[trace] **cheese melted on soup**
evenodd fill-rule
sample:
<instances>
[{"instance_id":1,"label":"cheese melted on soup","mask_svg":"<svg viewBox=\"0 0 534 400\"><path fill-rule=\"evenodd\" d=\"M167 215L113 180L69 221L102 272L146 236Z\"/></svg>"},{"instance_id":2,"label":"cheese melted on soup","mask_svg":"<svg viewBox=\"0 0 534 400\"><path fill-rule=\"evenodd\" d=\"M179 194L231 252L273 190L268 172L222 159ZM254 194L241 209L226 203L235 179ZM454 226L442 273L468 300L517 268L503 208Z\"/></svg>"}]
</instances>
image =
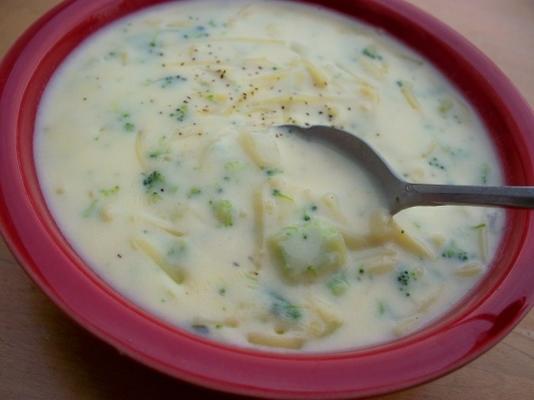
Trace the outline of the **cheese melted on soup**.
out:
<instances>
[{"instance_id":1,"label":"cheese melted on soup","mask_svg":"<svg viewBox=\"0 0 534 400\"><path fill-rule=\"evenodd\" d=\"M330 125L350 131L371 143L407 181L462 184L501 184L500 166L480 120L463 98L426 60L376 29L317 7L271 1L175 2L151 8L121 20L87 39L60 67L45 92L39 111L35 147L39 178L49 206L65 236L88 264L120 293L169 322L214 339L245 346L312 351L338 350L379 343L405 335L428 323L454 306L485 274L501 236L505 214L500 210L470 207L413 208L391 218L381 208L385 203L363 170L332 150L276 127L281 124Z\"/></svg>"}]
</instances>

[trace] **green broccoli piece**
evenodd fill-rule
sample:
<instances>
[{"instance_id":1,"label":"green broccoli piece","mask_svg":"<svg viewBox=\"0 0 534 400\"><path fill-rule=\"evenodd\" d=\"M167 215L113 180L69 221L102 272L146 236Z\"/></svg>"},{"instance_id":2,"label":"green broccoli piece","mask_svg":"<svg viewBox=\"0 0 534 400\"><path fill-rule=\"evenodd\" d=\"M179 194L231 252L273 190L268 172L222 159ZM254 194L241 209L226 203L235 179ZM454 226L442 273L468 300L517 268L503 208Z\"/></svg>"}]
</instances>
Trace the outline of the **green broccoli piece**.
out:
<instances>
[{"instance_id":1,"label":"green broccoli piece","mask_svg":"<svg viewBox=\"0 0 534 400\"><path fill-rule=\"evenodd\" d=\"M202 190L198 187L195 186L191 188L188 194L188 198L191 198L198 195L202 194Z\"/></svg>"},{"instance_id":2,"label":"green broccoli piece","mask_svg":"<svg viewBox=\"0 0 534 400\"><path fill-rule=\"evenodd\" d=\"M120 121L123 125L123 129L128 132L133 132L136 128L135 124L131 121L131 115L128 113L122 113L119 118Z\"/></svg>"},{"instance_id":3,"label":"green broccoli piece","mask_svg":"<svg viewBox=\"0 0 534 400\"><path fill-rule=\"evenodd\" d=\"M272 301L271 306L271 311L275 316L285 320L293 321L297 321L302 317L302 313L300 307L288 301L287 299L280 295L275 293L271 293L271 297Z\"/></svg>"},{"instance_id":4,"label":"green broccoli piece","mask_svg":"<svg viewBox=\"0 0 534 400\"><path fill-rule=\"evenodd\" d=\"M231 160L233 161L228 161L224 164L224 168L226 172L233 173L238 172L245 169L246 168L246 164L240 161L236 160Z\"/></svg>"},{"instance_id":5,"label":"green broccoli piece","mask_svg":"<svg viewBox=\"0 0 534 400\"><path fill-rule=\"evenodd\" d=\"M289 201L293 201L293 199L289 196L288 195L283 193L278 189L273 189L272 192L272 196L275 197Z\"/></svg>"},{"instance_id":6,"label":"green broccoli piece","mask_svg":"<svg viewBox=\"0 0 534 400\"><path fill-rule=\"evenodd\" d=\"M84 218L88 218L96 214L96 213L98 209L98 201L97 199L93 199L89 206L82 211L82 217Z\"/></svg>"},{"instance_id":7,"label":"green broccoli piece","mask_svg":"<svg viewBox=\"0 0 534 400\"><path fill-rule=\"evenodd\" d=\"M453 241L451 241L447 247L443 249L442 254L441 254L443 258L452 259L456 259L460 261L466 261L470 258L468 253L464 250L458 247L458 245Z\"/></svg>"},{"instance_id":8,"label":"green broccoli piece","mask_svg":"<svg viewBox=\"0 0 534 400\"><path fill-rule=\"evenodd\" d=\"M398 273L396 279L398 285L398 289L405 294L406 297L410 297L411 293L412 285L420 278L420 273L416 270L401 269Z\"/></svg>"},{"instance_id":9,"label":"green broccoli piece","mask_svg":"<svg viewBox=\"0 0 534 400\"><path fill-rule=\"evenodd\" d=\"M374 47L367 47L362 50L362 54L372 59L377 60L382 60L383 58L377 51Z\"/></svg>"},{"instance_id":10,"label":"green broccoli piece","mask_svg":"<svg viewBox=\"0 0 534 400\"><path fill-rule=\"evenodd\" d=\"M332 294L337 297L342 295L346 292L350 285L345 274L342 272L334 274L327 282L326 285Z\"/></svg>"},{"instance_id":11,"label":"green broccoli piece","mask_svg":"<svg viewBox=\"0 0 534 400\"><path fill-rule=\"evenodd\" d=\"M328 226L318 221L311 221L301 225L286 227L270 238L271 249L277 264L282 274L288 279L292 281L306 280L311 281L337 269L345 263L347 250L343 237L334 227Z\"/></svg>"},{"instance_id":12,"label":"green broccoli piece","mask_svg":"<svg viewBox=\"0 0 534 400\"><path fill-rule=\"evenodd\" d=\"M234 222L233 216L234 214L234 210L232 205L230 201L226 200L219 200L211 202L212 211L215 217L223 226L228 227L233 226Z\"/></svg>"},{"instance_id":13,"label":"green broccoli piece","mask_svg":"<svg viewBox=\"0 0 534 400\"><path fill-rule=\"evenodd\" d=\"M103 196L108 197L118 193L119 189L120 191L120 186L116 185L108 189L101 189L100 192Z\"/></svg>"},{"instance_id":14,"label":"green broccoli piece","mask_svg":"<svg viewBox=\"0 0 534 400\"><path fill-rule=\"evenodd\" d=\"M149 192L158 190L162 188L165 182L165 178L164 177L159 171L155 170L149 174L144 176L142 183L147 193Z\"/></svg>"},{"instance_id":15,"label":"green broccoli piece","mask_svg":"<svg viewBox=\"0 0 534 400\"><path fill-rule=\"evenodd\" d=\"M183 122L187 116L188 112L188 108L187 104L184 104L174 110L174 112L170 113L169 116L175 119L180 122Z\"/></svg>"},{"instance_id":16,"label":"green broccoli piece","mask_svg":"<svg viewBox=\"0 0 534 400\"><path fill-rule=\"evenodd\" d=\"M276 168L264 168L265 174L269 177L271 177L282 173L284 172L280 169Z\"/></svg>"}]
</instances>

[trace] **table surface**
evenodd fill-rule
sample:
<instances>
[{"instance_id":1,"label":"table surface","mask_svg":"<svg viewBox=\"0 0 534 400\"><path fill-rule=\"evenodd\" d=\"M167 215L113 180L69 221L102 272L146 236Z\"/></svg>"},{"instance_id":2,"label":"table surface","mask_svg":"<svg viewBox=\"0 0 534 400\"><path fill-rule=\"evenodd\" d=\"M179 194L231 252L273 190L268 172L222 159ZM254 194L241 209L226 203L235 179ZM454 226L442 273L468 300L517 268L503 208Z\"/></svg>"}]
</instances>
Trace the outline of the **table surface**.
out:
<instances>
[{"instance_id":1,"label":"table surface","mask_svg":"<svg viewBox=\"0 0 534 400\"><path fill-rule=\"evenodd\" d=\"M134 399L157 398L164 395L185 398L206 396L211 398L232 399L237 397L205 390L164 376L118 354L116 350L92 336L73 322L51 303L24 273L0 238L0 399ZM446 22L482 49L511 78L530 104L534 104L534 58L532 54L534 35L534 0L449 0L410 0L415 4ZM502 342L470 364L440 379L418 387L379 398L383 400L418 399L517 399L534 399L534 309ZM21 32L34 20L59 0L0 0L0 55L2 55Z\"/></svg>"}]
</instances>

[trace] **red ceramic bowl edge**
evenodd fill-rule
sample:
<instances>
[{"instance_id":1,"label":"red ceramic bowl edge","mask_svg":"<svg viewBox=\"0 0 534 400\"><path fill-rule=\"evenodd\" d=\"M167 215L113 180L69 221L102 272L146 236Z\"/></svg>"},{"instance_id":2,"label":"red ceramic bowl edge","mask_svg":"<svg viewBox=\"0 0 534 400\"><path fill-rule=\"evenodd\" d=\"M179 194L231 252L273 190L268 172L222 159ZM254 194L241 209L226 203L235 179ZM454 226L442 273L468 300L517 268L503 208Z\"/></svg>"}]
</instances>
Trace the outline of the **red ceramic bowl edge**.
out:
<instances>
[{"instance_id":1,"label":"red ceramic bowl edge","mask_svg":"<svg viewBox=\"0 0 534 400\"><path fill-rule=\"evenodd\" d=\"M60 294L49 285L45 276L41 274L18 234L17 227L13 224L6 206L6 198L9 188L3 175L1 190L2 200L0 204L1 232L10 247L27 272L56 304L83 326L102 339L113 345L123 352L140 361L168 374L210 387L238 393L291 398L320 398L345 396L353 394L358 395L378 394L410 386L434 378L461 366L491 347L525 315L532 303L532 291L525 295L523 303L514 312L512 317L506 321L505 328L487 340L480 346L445 369L430 371L402 384L384 385L379 389L336 392L332 391L321 393L302 392L262 388L231 383L196 374L166 365L142 352L137 348L128 346L126 342L110 335L68 305ZM470 53L471 62L475 61L485 69L484 74L494 77L493 87L499 88L502 96L516 107L515 116L518 120L518 124L532 128L532 112L501 72L482 55L463 39L435 20L411 6L395 1L377 1L378 6L395 8L397 12L402 12L413 15L417 14L421 21L445 33L449 40L464 48L463 51ZM34 34L63 9L76 2L70 1L56 7L34 24L16 43L5 58L0 68L0 93L3 93L6 79L5 71L10 69ZM529 228L524 231L532 243L532 220L529 215ZM296 362L311 362L313 359L304 359ZM2 135L0 145L5 143ZM532 165L532 156L530 155L530 165ZM269 359L274 356L264 356Z\"/></svg>"}]
</instances>

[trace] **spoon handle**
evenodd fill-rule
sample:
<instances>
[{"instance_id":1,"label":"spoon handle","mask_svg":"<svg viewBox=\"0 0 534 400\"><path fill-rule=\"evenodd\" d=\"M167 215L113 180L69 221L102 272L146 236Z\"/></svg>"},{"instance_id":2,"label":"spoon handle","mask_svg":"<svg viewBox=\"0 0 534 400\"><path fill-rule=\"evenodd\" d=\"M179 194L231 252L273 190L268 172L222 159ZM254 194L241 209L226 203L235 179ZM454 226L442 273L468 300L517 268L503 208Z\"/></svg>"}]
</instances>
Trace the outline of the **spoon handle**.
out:
<instances>
[{"instance_id":1,"label":"spoon handle","mask_svg":"<svg viewBox=\"0 0 534 400\"><path fill-rule=\"evenodd\" d=\"M399 197L398 206L398 210L413 206L424 205L445 205L449 204L462 205L497 206L523 208L534 208L534 187L496 186L470 186L422 184L407 183L404 184L404 192Z\"/></svg>"}]
</instances>

